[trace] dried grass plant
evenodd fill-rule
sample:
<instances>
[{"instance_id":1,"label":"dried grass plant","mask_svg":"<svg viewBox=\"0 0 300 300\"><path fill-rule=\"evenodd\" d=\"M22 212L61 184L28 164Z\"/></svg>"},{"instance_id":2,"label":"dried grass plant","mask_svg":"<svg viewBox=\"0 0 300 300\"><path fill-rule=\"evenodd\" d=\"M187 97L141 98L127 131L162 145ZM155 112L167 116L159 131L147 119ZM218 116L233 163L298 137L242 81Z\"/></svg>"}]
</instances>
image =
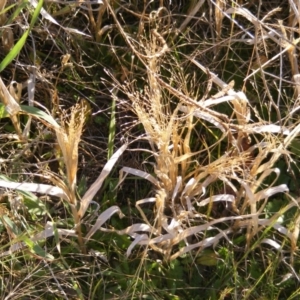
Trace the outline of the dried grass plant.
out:
<instances>
[{"instance_id":1,"label":"dried grass plant","mask_svg":"<svg viewBox=\"0 0 300 300\"><path fill-rule=\"evenodd\" d=\"M125 150L127 146L125 143L118 151L114 153L105 165L97 180L92 184L81 199L78 199L77 190L78 149L87 115L87 107L77 103L75 106L71 108L69 116L66 111L62 111L60 125L49 115L41 111L35 110L32 116L37 117L44 122L49 129L54 129L58 144L58 150L57 159L61 159L62 177L50 171L44 172L38 176L51 181L54 185L31 183L24 183L14 182L10 180L0 180L0 186L6 188L29 192L33 192L61 198L70 207L74 222L74 228L57 228L55 223L51 222L47 222L44 230L29 237L34 243L57 234L61 237L68 236L74 236L78 238L78 244L82 253L86 253L85 242L81 229L81 222L90 204L119 157ZM95 225L91 226L91 230L95 230L94 227L100 226L115 213L119 213L120 217L123 215L117 206L112 206L100 214ZM12 235L11 245L8 251L3 251L0 255L3 256L9 255L18 250L26 247L26 243L19 243L19 237ZM27 113L26 109L23 105L23 113Z\"/></svg>"},{"instance_id":2,"label":"dried grass plant","mask_svg":"<svg viewBox=\"0 0 300 300\"><path fill-rule=\"evenodd\" d=\"M143 223L133 225L124 230L118 231L119 234L129 234L134 240L126 254L130 255L134 246L138 244L162 253L166 260L172 260L194 249L200 250L215 245L223 238L231 243L230 235L237 232L241 234L246 231L246 251L252 247L255 237L266 228L273 228L290 239L290 251L294 251L299 232L299 222L290 230L280 224L281 211L268 218L264 212L269 199L274 195L288 192L287 184L276 185L280 170L273 166L282 155L290 159L287 148L299 132L300 126L296 124L289 127L285 120L280 120L280 126L267 121L260 117L258 111L251 106L245 94L234 90L234 83L227 84L192 57L185 57L210 77L210 85L216 85L220 92L210 96L210 90L199 100L186 79L187 75L172 58L172 51L168 47L163 32L158 32L159 22L153 13L154 29L149 29L149 39L144 38L134 42L127 36L115 16L115 21L135 55L145 67L147 74L142 92L132 80L122 85L113 77L116 87L127 96L131 107L145 131L145 137L149 143L155 161L153 175L141 170L125 167L121 171L121 181L127 173L139 176L151 182L154 188L154 197L143 199L136 202L136 206L142 217ZM206 134L219 131L219 140L208 146L203 139L198 141L199 149L191 151L197 123L208 128ZM260 242L268 244L277 249L282 246L275 240L266 237ZM291 200L283 211L299 206L298 200L288 195ZM227 149L215 156L214 148L227 141ZM146 215L142 206L149 203L153 205L153 216ZM169 83L163 75L164 68L172 68ZM227 105L229 114L220 113L217 108L220 104ZM276 178L271 184L265 185L266 179L274 174ZM220 214L213 211L220 202L224 211Z\"/></svg>"}]
</instances>

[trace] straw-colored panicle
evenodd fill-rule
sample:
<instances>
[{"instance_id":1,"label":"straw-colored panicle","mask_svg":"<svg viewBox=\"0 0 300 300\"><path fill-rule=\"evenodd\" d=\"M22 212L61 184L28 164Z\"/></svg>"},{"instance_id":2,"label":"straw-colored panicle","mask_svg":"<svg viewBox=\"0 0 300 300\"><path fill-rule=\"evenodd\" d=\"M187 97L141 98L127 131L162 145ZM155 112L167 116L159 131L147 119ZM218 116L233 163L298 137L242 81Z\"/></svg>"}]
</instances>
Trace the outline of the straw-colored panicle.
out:
<instances>
[{"instance_id":1,"label":"straw-colored panicle","mask_svg":"<svg viewBox=\"0 0 300 300\"><path fill-rule=\"evenodd\" d=\"M80 140L83 128L85 122L85 118L86 114L85 107L78 104L71 108L71 113L68 121L62 119L60 128L56 129L56 134L59 147L62 153L64 164L65 164L68 186L72 194L74 194L74 197L72 197L72 204L76 205L75 189L76 187L76 176L78 164L78 147Z\"/></svg>"}]
</instances>

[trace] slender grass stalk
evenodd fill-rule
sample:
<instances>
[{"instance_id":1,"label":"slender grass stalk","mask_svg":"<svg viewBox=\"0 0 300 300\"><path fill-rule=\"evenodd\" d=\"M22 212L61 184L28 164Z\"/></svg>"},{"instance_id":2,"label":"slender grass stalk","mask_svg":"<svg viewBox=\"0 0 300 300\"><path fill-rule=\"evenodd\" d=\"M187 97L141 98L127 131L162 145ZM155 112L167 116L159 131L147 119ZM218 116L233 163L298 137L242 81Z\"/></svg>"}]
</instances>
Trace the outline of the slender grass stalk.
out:
<instances>
[{"instance_id":1,"label":"slender grass stalk","mask_svg":"<svg viewBox=\"0 0 300 300\"><path fill-rule=\"evenodd\" d=\"M116 95L117 93L117 89L113 89L112 94L112 98L111 111L109 128L108 145L108 152L107 159L109 160L113 154L114 150L114 143L116 131L116 103L117 99Z\"/></svg>"}]
</instances>

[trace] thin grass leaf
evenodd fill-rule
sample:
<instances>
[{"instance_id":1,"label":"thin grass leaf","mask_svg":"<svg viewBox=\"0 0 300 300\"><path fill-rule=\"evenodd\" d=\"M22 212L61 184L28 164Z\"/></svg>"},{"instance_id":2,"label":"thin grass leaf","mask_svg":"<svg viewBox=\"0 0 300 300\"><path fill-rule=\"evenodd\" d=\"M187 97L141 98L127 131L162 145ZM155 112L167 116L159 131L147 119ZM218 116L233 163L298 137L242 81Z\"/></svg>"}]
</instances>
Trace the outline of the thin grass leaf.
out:
<instances>
[{"instance_id":1,"label":"thin grass leaf","mask_svg":"<svg viewBox=\"0 0 300 300\"><path fill-rule=\"evenodd\" d=\"M53 223L48 221L45 227L45 229L37 234L36 234L30 239L34 242L40 241L53 236L55 235L55 231L57 230L57 232L60 237L67 236L72 236L77 237L77 234L75 230L70 230L58 228L55 227Z\"/></svg>"},{"instance_id":2,"label":"thin grass leaf","mask_svg":"<svg viewBox=\"0 0 300 300\"><path fill-rule=\"evenodd\" d=\"M123 230L116 231L117 233L121 235L123 234L127 234L133 237L137 235L135 234L138 232L152 232L152 227L146 224L142 223L137 223L130 226Z\"/></svg>"},{"instance_id":3,"label":"thin grass leaf","mask_svg":"<svg viewBox=\"0 0 300 300\"><path fill-rule=\"evenodd\" d=\"M273 187L270 187L261 191L257 192L255 196L257 202L263 199L271 197L273 195L280 193L288 192L289 190L286 184L281 184L281 185Z\"/></svg>"},{"instance_id":4,"label":"thin grass leaf","mask_svg":"<svg viewBox=\"0 0 300 300\"><path fill-rule=\"evenodd\" d=\"M78 34L88 37L92 37L91 36L75 28L71 28L65 27L58 23L43 7L40 12L43 17L52 23L60 27L64 30L69 32L72 33L72 32ZM29 0L31 5L35 8L37 8L38 4L36 0ZM74 6L79 6L80 4L76 2L76 5ZM100 9L98 8L93 10L96 11ZM85 8L81 5L81 9ZM68 5L70 5L69 3ZM88 9L87 7L86 9Z\"/></svg>"},{"instance_id":5,"label":"thin grass leaf","mask_svg":"<svg viewBox=\"0 0 300 300\"><path fill-rule=\"evenodd\" d=\"M0 253L0 257L8 256L8 255L10 256L15 252L26 247L26 244L23 242L18 242L14 244L8 249L10 250Z\"/></svg>"},{"instance_id":6,"label":"thin grass leaf","mask_svg":"<svg viewBox=\"0 0 300 300\"><path fill-rule=\"evenodd\" d=\"M28 94L28 103L30 107L32 107L34 102L35 84L36 75L35 72L35 68L32 74L30 74L28 81L28 88L27 86ZM23 131L23 136L28 138L30 130L31 126L32 116L29 116L28 120Z\"/></svg>"},{"instance_id":7,"label":"thin grass leaf","mask_svg":"<svg viewBox=\"0 0 300 300\"><path fill-rule=\"evenodd\" d=\"M210 246L218 244L221 239L226 235L226 236L232 232L231 228L226 230L220 233L213 237L210 237L206 238L198 243L186 246L182 248L177 252L170 257L170 260L173 260L180 256L181 256L186 253L198 248L200 249L204 249L210 247Z\"/></svg>"},{"instance_id":8,"label":"thin grass leaf","mask_svg":"<svg viewBox=\"0 0 300 300\"><path fill-rule=\"evenodd\" d=\"M191 4L190 10L186 18L182 23L180 26L179 31L180 32L184 32L185 29L189 23L197 13L200 9L202 5L203 5L205 1L203 0L199 0L196 4L194 1L190 2Z\"/></svg>"},{"instance_id":9,"label":"thin grass leaf","mask_svg":"<svg viewBox=\"0 0 300 300\"><path fill-rule=\"evenodd\" d=\"M232 202L230 203L234 202L236 197L232 195L228 194L221 194L219 195L214 195L209 198L202 200L199 202L197 202L198 206L201 207L209 204L215 202L221 201Z\"/></svg>"},{"instance_id":10,"label":"thin grass leaf","mask_svg":"<svg viewBox=\"0 0 300 300\"><path fill-rule=\"evenodd\" d=\"M142 218L147 225L151 227L151 226L148 220L141 207L139 206L146 203L154 203L156 202L156 198L154 197L149 197L151 198L147 198L139 200L136 203L136 207L141 215L142 217ZM156 230L152 233L157 234Z\"/></svg>"},{"instance_id":11,"label":"thin grass leaf","mask_svg":"<svg viewBox=\"0 0 300 300\"><path fill-rule=\"evenodd\" d=\"M52 116L37 108L32 106L21 105L21 110L27 114L33 116L37 118L45 121L50 125L52 125L55 129L59 129L60 127L60 126L55 120Z\"/></svg>"},{"instance_id":12,"label":"thin grass leaf","mask_svg":"<svg viewBox=\"0 0 300 300\"><path fill-rule=\"evenodd\" d=\"M141 244L143 243L141 242L146 242L146 245L149 240L149 239L148 235L144 234L140 234L142 235L137 235L134 241L131 243L126 252L126 256L128 257L130 256L133 249L136 245Z\"/></svg>"},{"instance_id":13,"label":"thin grass leaf","mask_svg":"<svg viewBox=\"0 0 300 300\"><path fill-rule=\"evenodd\" d=\"M107 209L103 212L100 215L97 219L96 222L90 230L86 236L86 240L88 241L93 234L115 213L119 213L119 217L122 218L125 216L121 211L119 207L117 206L113 206Z\"/></svg>"},{"instance_id":14,"label":"thin grass leaf","mask_svg":"<svg viewBox=\"0 0 300 300\"><path fill-rule=\"evenodd\" d=\"M40 11L41 15L46 19L51 22L59 26L61 25L42 7ZM36 10L39 4L36 0L29 0L30 3Z\"/></svg>"},{"instance_id":15,"label":"thin grass leaf","mask_svg":"<svg viewBox=\"0 0 300 300\"><path fill-rule=\"evenodd\" d=\"M270 125L262 125L258 126L250 127L249 126L245 128L245 131L249 133L251 132L254 133L261 133L265 132L270 133L282 133L283 135L287 135L290 133L290 129L273 124L268 124Z\"/></svg>"},{"instance_id":16,"label":"thin grass leaf","mask_svg":"<svg viewBox=\"0 0 300 300\"><path fill-rule=\"evenodd\" d=\"M181 176L177 176L177 178L176 185L175 185L171 199L172 203L172 207L174 207L175 203L175 198L177 197L179 189L181 189L182 183L182 178Z\"/></svg>"},{"instance_id":17,"label":"thin grass leaf","mask_svg":"<svg viewBox=\"0 0 300 300\"><path fill-rule=\"evenodd\" d=\"M12 62L15 57L19 54L25 43L29 34L37 20L38 20L38 17L43 5L43 0L39 0L38 4L36 7L32 16L29 28L24 32L22 36L19 40L6 56L0 64L0 72L4 70L7 66L8 64Z\"/></svg>"},{"instance_id":18,"label":"thin grass leaf","mask_svg":"<svg viewBox=\"0 0 300 300\"><path fill-rule=\"evenodd\" d=\"M12 24L17 17L18 19L18 17L23 9L27 7L28 3L27 1L22 1L21 3L17 3L9 5L3 10L0 10L0 14L5 13L9 11L13 8L15 7L15 9L9 17L6 23L7 24Z\"/></svg>"},{"instance_id":19,"label":"thin grass leaf","mask_svg":"<svg viewBox=\"0 0 300 300\"><path fill-rule=\"evenodd\" d=\"M90 203L95 195L101 187L106 177L108 176L115 164L118 159L123 153L126 149L127 148L127 144L125 144L114 153L110 159L105 165L102 171L97 179L83 196L81 202L80 209L78 213L79 218L83 217Z\"/></svg>"},{"instance_id":20,"label":"thin grass leaf","mask_svg":"<svg viewBox=\"0 0 300 300\"><path fill-rule=\"evenodd\" d=\"M133 168L127 167L123 167L120 171L120 178L121 182L123 178L123 172L137 176L145 179L149 181L155 185L158 185L158 180L154 177L148 173L141 170L140 170Z\"/></svg>"},{"instance_id":21,"label":"thin grass leaf","mask_svg":"<svg viewBox=\"0 0 300 300\"><path fill-rule=\"evenodd\" d=\"M221 103L233 101L237 100L241 100L247 102L245 103L249 103L249 102L246 96L243 92L240 92L228 91L227 94L229 95L218 98L208 99L202 102L201 104L205 107L215 106L216 105Z\"/></svg>"},{"instance_id":22,"label":"thin grass leaf","mask_svg":"<svg viewBox=\"0 0 300 300\"><path fill-rule=\"evenodd\" d=\"M260 22L258 18L253 15L248 9L240 7L233 7L235 8L230 8L225 12L228 14L239 14L243 16L247 19L252 23L255 25L259 25Z\"/></svg>"},{"instance_id":23,"label":"thin grass leaf","mask_svg":"<svg viewBox=\"0 0 300 300\"><path fill-rule=\"evenodd\" d=\"M64 190L58 187L53 186L45 184L29 183L21 183L2 180L0 180L0 186L3 187L17 190L24 191L40 193L58 197L68 201L69 199L67 195L64 191Z\"/></svg>"},{"instance_id":24,"label":"thin grass leaf","mask_svg":"<svg viewBox=\"0 0 300 300\"><path fill-rule=\"evenodd\" d=\"M33 246L35 242L37 242L41 240L44 240L55 235L56 230L57 231L59 236L61 237L68 236L72 236L77 237L77 234L75 230L59 229L56 228L52 222L47 222L44 230L40 232L29 238L23 237L18 236L16 240L11 242L14 243L10 246L9 250L4 252L0 253L0 257L11 255L15 252L19 250L23 249L30 245ZM21 242L22 240L26 240L26 242Z\"/></svg>"},{"instance_id":25,"label":"thin grass leaf","mask_svg":"<svg viewBox=\"0 0 300 300\"><path fill-rule=\"evenodd\" d=\"M8 226L10 233L10 235L15 236L21 235L20 234L21 232L17 225L6 215L2 215L1 218L3 223L4 223L7 229Z\"/></svg>"},{"instance_id":26,"label":"thin grass leaf","mask_svg":"<svg viewBox=\"0 0 300 300\"><path fill-rule=\"evenodd\" d=\"M263 243L267 244L271 246L280 252L282 252L282 246L280 244L273 240L268 238L266 238L262 240L261 243Z\"/></svg>"},{"instance_id":27,"label":"thin grass leaf","mask_svg":"<svg viewBox=\"0 0 300 300\"><path fill-rule=\"evenodd\" d=\"M214 125L218 128L224 133L228 132L227 131L227 128L223 126L225 125L219 121L217 118L206 112L196 109L193 113L194 116L200 119L202 119ZM189 113L189 108L185 106L182 106L178 109L181 111L185 113Z\"/></svg>"},{"instance_id":28,"label":"thin grass leaf","mask_svg":"<svg viewBox=\"0 0 300 300\"><path fill-rule=\"evenodd\" d=\"M112 97L111 112L109 128L108 145L108 155L107 159L109 160L113 154L114 147L114 143L116 128L116 99L117 89L114 89L112 92Z\"/></svg>"}]
</instances>

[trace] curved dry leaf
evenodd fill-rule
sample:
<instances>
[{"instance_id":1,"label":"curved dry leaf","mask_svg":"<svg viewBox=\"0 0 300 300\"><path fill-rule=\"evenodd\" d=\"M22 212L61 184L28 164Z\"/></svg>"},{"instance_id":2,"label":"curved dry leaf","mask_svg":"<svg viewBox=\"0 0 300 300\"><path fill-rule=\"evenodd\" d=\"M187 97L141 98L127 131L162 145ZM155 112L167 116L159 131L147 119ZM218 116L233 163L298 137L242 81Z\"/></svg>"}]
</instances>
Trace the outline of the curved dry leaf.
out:
<instances>
[{"instance_id":1,"label":"curved dry leaf","mask_svg":"<svg viewBox=\"0 0 300 300\"><path fill-rule=\"evenodd\" d=\"M197 180L196 182L195 178L192 177L192 179L191 177L185 185L184 189L182 193L182 195L189 195L191 190L193 190L197 183ZM204 187L203 194L205 193L205 189Z\"/></svg>"},{"instance_id":2,"label":"curved dry leaf","mask_svg":"<svg viewBox=\"0 0 300 300\"><path fill-rule=\"evenodd\" d=\"M250 215L226 217L211 221L205 224L188 228L183 230L178 222L175 220L168 225L165 229L168 229L169 232L151 239L149 237L147 234L142 234L136 233L137 230L142 231L151 231L151 235L156 233L152 231L152 228L145 224L135 224L138 226L132 226L127 228L126 232L123 230L117 232L120 234L126 233L135 239L128 248L127 253L128 257L131 253L133 248L137 245L143 245L151 247L156 250L163 252L165 251L156 244L164 243L164 246L168 245L172 246L181 242L191 235L198 234L204 231L211 230L220 230L212 226L212 225L226 221L231 220L243 220L246 218L251 218L254 216ZM196 248L205 248L216 244L223 237L229 240L227 235L232 232L232 229L228 229L221 232L214 237L210 237L205 239L198 243L186 246L182 248L177 252L171 256L171 260L176 258L179 256Z\"/></svg>"},{"instance_id":3,"label":"curved dry leaf","mask_svg":"<svg viewBox=\"0 0 300 300\"><path fill-rule=\"evenodd\" d=\"M223 133L227 132L227 128L222 125L216 117L206 112L196 109L193 113L194 116L200 119L207 121L215 126L220 129ZM185 106L182 105L179 109L181 111L185 113L189 113L189 108Z\"/></svg>"},{"instance_id":4,"label":"curved dry leaf","mask_svg":"<svg viewBox=\"0 0 300 300\"><path fill-rule=\"evenodd\" d=\"M227 230L220 233L213 237L210 237L206 238L203 240L201 242L189 245L182 248L177 252L170 257L170 260L173 260L182 255L196 248L203 249L204 249L213 245L216 245L220 240L222 238L232 232L232 230L231 229L227 229Z\"/></svg>"},{"instance_id":5,"label":"curved dry leaf","mask_svg":"<svg viewBox=\"0 0 300 300\"><path fill-rule=\"evenodd\" d=\"M96 181L95 181L84 195L82 198L81 203L80 209L78 213L79 218L83 217L90 203L95 195L101 187L106 177L108 176L115 164L118 159L126 149L127 148L127 144L125 144L115 152L109 160L105 165L99 176Z\"/></svg>"},{"instance_id":6,"label":"curved dry leaf","mask_svg":"<svg viewBox=\"0 0 300 300\"><path fill-rule=\"evenodd\" d=\"M293 140L293 139L299 135L300 129L300 124L296 124L298 125L293 129L292 130L289 134L285 139L284 141L284 145L287 147Z\"/></svg>"},{"instance_id":7,"label":"curved dry leaf","mask_svg":"<svg viewBox=\"0 0 300 300\"><path fill-rule=\"evenodd\" d=\"M271 133L279 133L284 135L288 135L290 132L290 130L288 128L272 124L268 124L270 125L250 126L246 127L245 130L248 133L266 133L264 132Z\"/></svg>"},{"instance_id":8,"label":"curved dry leaf","mask_svg":"<svg viewBox=\"0 0 300 300\"><path fill-rule=\"evenodd\" d=\"M228 102L231 101L236 100L236 97L233 95L226 95L228 96L219 97L221 98L212 99L208 99L204 101L203 102L203 106L206 107L210 107L224 102Z\"/></svg>"},{"instance_id":9,"label":"curved dry leaf","mask_svg":"<svg viewBox=\"0 0 300 300\"><path fill-rule=\"evenodd\" d=\"M56 228L55 227L52 222L47 222L44 230L37 234L32 237L31 240L34 242L48 238L54 236L55 232L56 229L58 233L58 234L60 237L67 236L72 236L77 237L78 234L77 234L75 230L71 230Z\"/></svg>"},{"instance_id":10,"label":"curved dry leaf","mask_svg":"<svg viewBox=\"0 0 300 300\"><path fill-rule=\"evenodd\" d=\"M273 187L270 187L261 191L260 191L255 194L255 200L258 201L262 200L263 199L268 198L275 194L280 193L288 192L289 190L286 184L281 184L281 185Z\"/></svg>"},{"instance_id":11,"label":"curved dry leaf","mask_svg":"<svg viewBox=\"0 0 300 300\"><path fill-rule=\"evenodd\" d=\"M269 187L272 187L274 185L278 178L280 174L280 169L278 168L270 168L272 169L260 170L264 172L257 178L257 179L255 183L255 187L257 187L261 186L261 185L265 179L273 173L275 173L276 177L274 178L273 182L269 184ZM258 171L257 174L259 174Z\"/></svg>"},{"instance_id":12,"label":"curved dry leaf","mask_svg":"<svg viewBox=\"0 0 300 300\"><path fill-rule=\"evenodd\" d=\"M261 243L263 243L267 244L271 246L277 250L281 252L282 252L282 248L280 244L273 240L268 238L266 238L262 240Z\"/></svg>"},{"instance_id":13,"label":"curved dry leaf","mask_svg":"<svg viewBox=\"0 0 300 300\"><path fill-rule=\"evenodd\" d=\"M0 186L3 187L17 190L21 190L30 192L34 192L38 193L45 194L52 196L55 196L63 199L69 201L69 197L67 195L64 191L64 190L59 187L49 185L45 184L29 183L21 183L2 180L0 180Z\"/></svg>"},{"instance_id":14,"label":"curved dry leaf","mask_svg":"<svg viewBox=\"0 0 300 300\"><path fill-rule=\"evenodd\" d=\"M137 244L141 244L142 242L146 242L146 245L149 240L149 239L148 235L144 234L140 235L138 235L132 243L131 243L126 252L126 255L128 258L131 254L132 250Z\"/></svg>"},{"instance_id":15,"label":"curved dry leaf","mask_svg":"<svg viewBox=\"0 0 300 300\"><path fill-rule=\"evenodd\" d=\"M52 23L56 25L69 32L78 34L89 37L91 36L83 32L76 29L65 27L63 26L59 23L43 8L41 8L40 12L43 17ZM38 3L36 0L30 0L30 4L35 8L37 7ZM75 3L77 4L76 6L80 5L80 2L76 1L73 1L74 5ZM70 5L72 1L70 2L69 0L68 5ZM96 2L102 3L102 1L98 1ZM85 9L89 9L90 11L90 7ZM84 10L84 7L80 7L83 8ZM99 7L98 9L95 10L99 10ZM94 10L93 8L92 10Z\"/></svg>"},{"instance_id":16,"label":"curved dry leaf","mask_svg":"<svg viewBox=\"0 0 300 300\"><path fill-rule=\"evenodd\" d=\"M183 232L184 229L183 229L178 221L173 218L172 219L169 225L169 221L167 217L166 216L162 222L162 226L168 234L170 234L175 237L178 233Z\"/></svg>"},{"instance_id":17,"label":"curved dry leaf","mask_svg":"<svg viewBox=\"0 0 300 300\"><path fill-rule=\"evenodd\" d=\"M126 234L131 236L135 236L137 232L152 232L152 227L146 224L142 223L138 223L130 226L125 229L117 231L118 234Z\"/></svg>"},{"instance_id":18,"label":"curved dry leaf","mask_svg":"<svg viewBox=\"0 0 300 300\"><path fill-rule=\"evenodd\" d=\"M74 230L61 229L55 228L52 222L47 222L44 230L36 234L32 237L29 239L33 242L36 242L54 236L55 232L56 229L58 233L59 237L66 236L72 236L76 237L77 235L76 231ZM9 250L4 252L0 253L0 257L10 255L19 250L23 249L27 247L26 243L15 241L17 242L10 246Z\"/></svg>"},{"instance_id":19,"label":"curved dry leaf","mask_svg":"<svg viewBox=\"0 0 300 300\"><path fill-rule=\"evenodd\" d=\"M243 16L248 20L255 25L258 25L260 22L248 9L240 7L231 7L233 8L229 8L226 12L228 14L238 14Z\"/></svg>"},{"instance_id":20,"label":"curved dry leaf","mask_svg":"<svg viewBox=\"0 0 300 300\"><path fill-rule=\"evenodd\" d=\"M204 206L210 203L214 202L223 201L230 202L234 202L235 200L235 196L228 194L219 194L221 195L216 195L212 196L209 198L202 200L199 201L201 202L197 202L197 205L200 206Z\"/></svg>"},{"instance_id":21,"label":"curved dry leaf","mask_svg":"<svg viewBox=\"0 0 300 300\"><path fill-rule=\"evenodd\" d=\"M97 219L96 222L90 230L86 236L86 240L88 241L93 234L110 218L113 214L118 213L120 218L125 217L118 206L113 206L107 209L103 212L100 215Z\"/></svg>"},{"instance_id":22,"label":"curved dry leaf","mask_svg":"<svg viewBox=\"0 0 300 300\"><path fill-rule=\"evenodd\" d=\"M123 172L128 173L126 174L131 174L145 179L149 181L155 185L158 185L158 180L150 174L141 170L140 170L133 168L127 167L123 167L120 171L120 177L122 181L123 175L122 177Z\"/></svg>"},{"instance_id":23,"label":"curved dry leaf","mask_svg":"<svg viewBox=\"0 0 300 300\"><path fill-rule=\"evenodd\" d=\"M173 191L171 200L172 202L172 207L174 207L174 203L175 199L177 196L178 192L182 185L182 177L180 176L179 175L176 179L176 184Z\"/></svg>"},{"instance_id":24,"label":"curved dry leaf","mask_svg":"<svg viewBox=\"0 0 300 300\"><path fill-rule=\"evenodd\" d=\"M140 206L141 204L150 203L154 203L156 202L156 198L154 197L149 197L151 198L147 198L139 200L135 203L137 204L135 205L142 217L143 221L149 225L151 228L151 226L146 216ZM155 231L154 233L156 234L157 232Z\"/></svg>"},{"instance_id":25,"label":"curved dry leaf","mask_svg":"<svg viewBox=\"0 0 300 300\"><path fill-rule=\"evenodd\" d=\"M283 277L282 275L282 280L278 283L276 283L276 286L279 286L286 281L294 277L294 274L290 273L285 274ZM299 278L298 279L299 281Z\"/></svg>"}]
</instances>

